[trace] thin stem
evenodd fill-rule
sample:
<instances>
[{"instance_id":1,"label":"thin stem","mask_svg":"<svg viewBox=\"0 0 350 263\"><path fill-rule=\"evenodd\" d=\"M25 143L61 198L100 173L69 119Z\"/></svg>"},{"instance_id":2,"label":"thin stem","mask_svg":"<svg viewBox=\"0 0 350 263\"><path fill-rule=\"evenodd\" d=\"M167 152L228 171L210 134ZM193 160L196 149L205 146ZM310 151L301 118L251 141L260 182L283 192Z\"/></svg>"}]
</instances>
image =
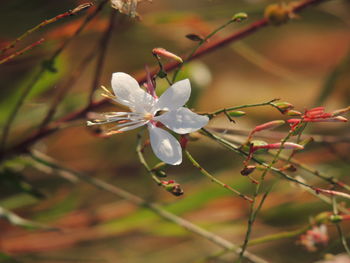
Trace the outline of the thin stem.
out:
<instances>
[{"instance_id":1,"label":"thin stem","mask_svg":"<svg viewBox=\"0 0 350 263\"><path fill-rule=\"evenodd\" d=\"M198 49L212 37L217 33L226 27L230 24L236 21L232 19L227 22L214 30L199 42L199 44L193 48L193 49L185 60L186 61L190 60L194 54L198 51ZM181 70L183 66L183 63L181 63L177 69L175 70L172 80L173 83L175 81L178 74Z\"/></svg>"},{"instance_id":2,"label":"thin stem","mask_svg":"<svg viewBox=\"0 0 350 263\"><path fill-rule=\"evenodd\" d=\"M313 194L323 201L329 204L331 204L331 203L327 196L319 195L323 192L319 191L315 191L318 190L314 187L306 183L296 179L290 176L276 167L271 167L270 170L276 174L287 180L295 183L302 187L303 187L309 192ZM202 129L202 133L208 137L216 141L223 146L228 149L244 157L248 157L248 154L243 151L237 146L226 140L214 134L203 128ZM263 161L252 156L251 160L265 167L267 167L270 165ZM349 212L346 208L338 207L341 212L347 214L349 214Z\"/></svg>"},{"instance_id":3,"label":"thin stem","mask_svg":"<svg viewBox=\"0 0 350 263\"><path fill-rule=\"evenodd\" d=\"M69 90L73 88L76 82L84 71L86 70L88 66L96 55L97 54L96 49L98 48L94 47L91 51L81 62L76 68L66 82L61 86L64 86L60 89L59 89L57 94L53 99L49 109L46 115L43 120L39 126L39 130L43 129L53 118L61 101L63 101L63 100L69 91Z\"/></svg>"},{"instance_id":4,"label":"thin stem","mask_svg":"<svg viewBox=\"0 0 350 263\"><path fill-rule=\"evenodd\" d=\"M323 180L332 184L350 191L350 186L342 181L338 179L328 175L299 161L292 157L289 161L289 156L288 156L281 154L279 158L281 160L288 162L293 165ZM250 132L244 131L228 129L218 128L212 128L211 126L210 130L217 132L225 132L225 134L246 135ZM278 137L283 134L278 132L274 132L271 137L267 137L270 138L274 138ZM241 143L241 141L232 139L228 140L231 142L237 143ZM308 135L314 138L319 135L314 134L316 135ZM268 152L268 154L272 155L274 153ZM261 137L263 136L259 135L257 136Z\"/></svg>"},{"instance_id":5,"label":"thin stem","mask_svg":"<svg viewBox=\"0 0 350 263\"><path fill-rule=\"evenodd\" d=\"M254 201L249 197L241 193L230 186L222 182L216 178L212 175L199 164L187 150L184 150L184 152L186 156L193 166L197 168L203 175L207 177L213 182L214 182L219 185L241 197L246 200L250 202Z\"/></svg>"},{"instance_id":6,"label":"thin stem","mask_svg":"<svg viewBox=\"0 0 350 263\"><path fill-rule=\"evenodd\" d=\"M3 132L0 142L0 153L4 150L6 146L6 142L11 129L13 123L20 108L29 94L30 92L48 69L48 67L52 68L55 60L73 39L80 34L80 33L93 18L101 11L103 7L107 2L109 0L105 0L100 3L96 9L89 15L85 19L78 29L73 33L73 35L64 42L45 63L43 63L40 69L29 84L24 88L23 92L20 96L4 125Z\"/></svg>"},{"instance_id":7,"label":"thin stem","mask_svg":"<svg viewBox=\"0 0 350 263\"><path fill-rule=\"evenodd\" d=\"M236 245L227 240L204 229L180 217L165 210L156 204L148 202L141 198L122 189L97 178L91 177L86 175L61 166L48 157L36 151L30 154L32 159L41 164L61 173L62 172L65 179L67 178L66 174L68 173L71 177L85 182L99 189L110 193L137 205L148 209L163 218L178 225L183 228L204 238L221 247L236 253L240 253L240 248ZM267 261L249 252L245 252L245 258L246 258L254 263L267 263Z\"/></svg>"},{"instance_id":8,"label":"thin stem","mask_svg":"<svg viewBox=\"0 0 350 263\"><path fill-rule=\"evenodd\" d=\"M88 99L88 108L91 104L93 99L93 97L95 91L99 86L101 75L107 52L108 47L112 34L114 28L116 23L116 15L118 14L116 10L112 9L109 21L109 24L100 41L99 46L97 50L99 51L99 54L96 65L95 72L92 84L90 93Z\"/></svg>"},{"instance_id":9,"label":"thin stem","mask_svg":"<svg viewBox=\"0 0 350 263\"><path fill-rule=\"evenodd\" d=\"M32 28L28 30L23 34L19 37L10 43L6 46L0 49L0 54L4 53L9 49L13 48L19 42L29 35L45 26L46 26L59 20L66 17L75 15L79 13L79 12L87 9L94 5L93 4L92 2L88 2L80 5L74 8L74 9L58 15L50 19L44 21Z\"/></svg>"},{"instance_id":10,"label":"thin stem","mask_svg":"<svg viewBox=\"0 0 350 263\"><path fill-rule=\"evenodd\" d=\"M257 216L257 215L261 208L263 203L269 192L269 191L265 193L265 194L257 209L254 212L254 207L256 200L256 198L258 195L263 186L264 179L267 174L278 160L281 153L282 152L284 143L288 141L288 139L292 136L293 132L294 131L290 131L286 137L281 141L281 145L270 164L269 164L263 172L260 179L259 184L257 184L256 189L254 195L253 202L251 205L251 210L248 222L248 226L244 242L242 246L242 250L240 254L239 263L242 259L245 251L248 245L249 240L253 225Z\"/></svg>"},{"instance_id":11,"label":"thin stem","mask_svg":"<svg viewBox=\"0 0 350 263\"><path fill-rule=\"evenodd\" d=\"M9 61L18 56L23 54L37 46L43 43L44 41L43 37L42 39L41 39L18 51L0 60L0 65L5 63Z\"/></svg>"},{"instance_id":12,"label":"thin stem","mask_svg":"<svg viewBox=\"0 0 350 263\"><path fill-rule=\"evenodd\" d=\"M142 142L142 138L140 134L138 134L137 139L137 144L136 151L140 161L143 166L144 166L148 173L155 182L160 186L164 186L161 181L157 176L152 170L149 166L144 157L143 152L143 147L144 149Z\"/></svg>"},{"instance_id":13,"label":"thin stem","mask_svg":"<svg viewBox=\"0 0 350 263\"><path fill-rule=\"evenodd\" d=\"M336 227L343 246L348 255L350 256L350 251L349 247L347 243L347 241L339 222L335 222ZM333 215L336 216L338 215L338 210L336 201L336 197L333 197L332 200L333 211Z\"/></svg>"},{"instance_id":14,"label":"thin stem","mask_svg":"<svg viewBox=\"0 0 350 263\"><path fill-rule=\"evenodd\" d=\"M252 104L248 104L232 107L228 108L224 108L210 113L207 113L208 117L212 118L222 113L233 111L241 109L248 108L264 106L271 106L275 108L277 107L272 103L274 102L278 100L279 99L274 99L267 102Z\"/></svg>"}]
</instances>

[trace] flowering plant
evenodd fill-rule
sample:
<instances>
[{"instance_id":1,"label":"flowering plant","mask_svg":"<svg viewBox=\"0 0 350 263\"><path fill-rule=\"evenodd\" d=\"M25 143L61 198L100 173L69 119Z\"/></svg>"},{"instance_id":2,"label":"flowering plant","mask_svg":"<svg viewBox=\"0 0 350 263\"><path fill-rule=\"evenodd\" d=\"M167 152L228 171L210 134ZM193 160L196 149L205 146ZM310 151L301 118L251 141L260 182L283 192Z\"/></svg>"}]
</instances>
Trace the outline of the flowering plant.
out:
<instances>
[{"instance_id":1,"label":"flowering plant","mask_svg":"<svg viewBox=\"0 0 350 263\"><path fill-rule=\"evenodd\" d=\"M116 121L117 125L108 131L107 134L121 133L130 130L146 125L150 134L150 140L153 151L158 158L164 162L173 165L179 165L182 161L182 153L180 144L172 134L158 127L162 124L176 133L181 134L185 134L193 132L205 126L209 120L208 116L199 115L182 106L188 101L191 91L190 81L187 79L176 82L172 85L158 98L155 92L154 87L148 86L148 92L139 87L138 82L128 74L119 72L113 74L111 83L113 89L114 95L105 89L106 93L104 95L110 98L116 102L128 107L132 112L112 112L103 114L103 119L88 121L88 125L104 124Z\"/></svg>"}]
</instances>

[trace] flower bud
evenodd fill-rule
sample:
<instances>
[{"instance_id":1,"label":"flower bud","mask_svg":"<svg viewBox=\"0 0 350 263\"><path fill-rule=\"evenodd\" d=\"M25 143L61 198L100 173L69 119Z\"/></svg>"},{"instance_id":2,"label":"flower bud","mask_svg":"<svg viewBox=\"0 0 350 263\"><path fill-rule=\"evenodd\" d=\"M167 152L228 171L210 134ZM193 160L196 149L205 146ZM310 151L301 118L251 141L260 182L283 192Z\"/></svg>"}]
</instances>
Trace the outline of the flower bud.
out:
<instances>
[{"instance_id":1,"label":"flower bud","mask_svg":"<svg viewBox=\"0 0 350 263\"><path fill-rule=\"evenodd\" d=\"M184 63L183 62L182 58L178 56L173 53L170 52L163 48L154 48L152 51L153 54L159 56L164 57L175 60L176 61L180 63Z\"/></svg>"},{"instance_id":2,"label":"flower bud","mask_svg":"<svg viewBox=\"0 0 350 263\"><path fill-rule=\"evenodd\" d=\"M228 112L228 115L231 117L240 117L246 115L246 112L242 111L230 111L232 112Z\"/></svg>"},{"instance_id":3,"label":"flower bud","mask_svg":"<svg viewBox=\"0 0 350 263\"><path fill-rule=\"evenodd\" d=\"M294 143L290 142L286 142L282 144L280 141L279 143L275 143L264 145L253 145L252 147L254 152L255 151L259 149L282 149L297 150L301 150L305 148L301 145Z\"/></svg>"},{"instance_id":4,"label":"flower bud","mask_svg":"<svg viewBox=\"0 0 350 263\"><path fill-rule=\"evenodd\" d=\"M183 195L184 192L181 187L180 184L176 183L174 180L170 180L168 181L162 181L162 183L167 191L171 193L176 196L180 196Z\"/></svg>"},{"instance_id":5,"label":"flower bud","mask_svg":"<svg viewBox=\"0 0 350 263\"><path fill-rule=\"evenodd\" d=\"M285 102L275 102L271 104L273 105L283 114L290 110L294 108L294 107L291 103Z\"/></svg>"},{"instance_id":6,"label":"flower bud","mask_svg":"<svg viewBox=\"0 0 350 263\"><path fill-rule=\"evenodd\" d=\"M331 215L330 217L330 221L333 223L338 223L342 221L343 219L341 215Z\"/></svg>"},{"instance_id":7,"label":"flower bud","mask_svg":"<svg viewBox=\"0 0 350 263\"><path fill-rule=\"evenodd\" d=\"M241 172L241 175L246 176L252 173L256 168L256 166L254 165L249 165L245 167L241 170L240 174Z\"/></svg>"},{"instance_id":8,"label":"flower bud","mask_svg":"<svg viewBox=\"0 0 350 263\"><path fill-rule=\"evenodd\" d=\"M268 6L267 6L264 13L264 16L268 21L270 23L273 25L278 26L288 22L288 21L290 18L290 13L291 13L290 9L287 5L283 4L272 4Z\"/></svg>"},{"instance_id":9,"label":"flower bud","mask_svg":"<svg viewBox=\"0 0 350 263\"><path fill-rule=\"evenodd\" d=\"M294 110L288 110L287 113L288 116L300 116L303 114L301 112Z\"/></svg>"},{"instance_id":10,"label":"flower bud","mask_svg":"<svg viewBox=\"0 0 350 263\"><path fill-rule=\"evenodd\" d=\"M256 126L253 131L254 133L257 132L264 130L268 130L273 129L286 123L285 122L284 120L275 120L273 121L272 121Z\"/></svg>"},{"instance_id":11,"label":"flower bud","mask_svg":"<svg viewBox=\"0 0 350 263\"><path fill-rule=\"evenodd\" d=\"M187 38L190 40L197 42L202 42L204 41L204 37L201 36L197 34L187 34L186 37Z\"/></svg>"},{"instance_id":12,"label":"flower bud","mask_svg":"<svg viewBox=\"0 0 350 263\"><path fill-rule=\"evenodd\" d=\"M235 14L231 19L232 21L237 22L241 22L247 19L248 19L248 15L246 13L242 12Z\"/></svg>"},{"instance_id":13,"label":"flower bud","mask_svg":"<svg viewBox=\"0 0 350 263\"><path fill-rule=\"evenodd\" d=\"M342 115L350 111L350 106L349 106L346 108L336 110L331 113L333 117L337 116Z\"/></svg>"}]
</instances>

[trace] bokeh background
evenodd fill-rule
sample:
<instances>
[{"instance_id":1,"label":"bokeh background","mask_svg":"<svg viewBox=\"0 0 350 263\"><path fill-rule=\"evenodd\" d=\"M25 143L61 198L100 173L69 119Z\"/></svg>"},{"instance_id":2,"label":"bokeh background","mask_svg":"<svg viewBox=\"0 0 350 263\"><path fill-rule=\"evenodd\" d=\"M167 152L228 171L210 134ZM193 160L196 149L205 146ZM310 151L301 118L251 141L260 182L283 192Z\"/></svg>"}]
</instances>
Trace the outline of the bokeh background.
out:
<instances>
[{"instance_id":1,"label":"bokeh background","mask_svg":"<svg viewBox=\"0 0 350 263\"><path fill-rule=\"evenodd\" d=\"M60 232L24 229L0 219L0 249L20 262L116 262L120 263L163 262L193 262L221 250L210 242L160 218L151 212L83 183L72 184L53 173L39 172L28 159L14 158L3 163L0 184L0 206L10 210L27 219L64 229ZM276 98L292 103L300 111L316 106L325 106L330 111L350 105L349 45L350 41L350 3L345 0L334 0L309 8L288 24L277 27L269 26L242 40L195 60L185 66L181 77L190 77L193 89L193 98L191 105L196 111L205 112L236 105L264 102ZM243 241L249 209L248 203L204 178L186 159L181 166L167 168L168 179L175 179L186 192L182 197L175 197L153 183L138 160L135 151L137 130L103 139L85 126L85 118L70 123L60 131L37 143L33 147L58 161L64 166L87 174L123 188L147 200L161 204L164 208L238 244ZM139 4L138 12L142 17L141 22L118 14L101 75L100 84L110 88L111 73L121 71L137 76L143 74L145 65L152 67L157 65L151 53L153 48L162 47L181 55L187 54L197 44L184 37L190 33L205 35L226 22L236 13L245 12L250 16L247 21L229 26L215 36L211 41L227 36L263 16L264 8L275 1L211 0L155 0ZM57 72L47 72L33 90L20 111L11 131L9 145L23 140L40 123L53 99L82 59L89 53L98 52L98 42L108 23L111 8L108 3L102 11L57 59L55 65ZM58 21L44 28L24 40L28 45L43 36L47 40L44 44L0 67L1 84L0 95L0 122L2 126L21 92L40 66L79 25L86 14L81 14ZM280 180L267 200L254 227L253 237L295 229L308 223L309 217L332 209L311 195ZM43 20L73 8L84 1L13 0L0 2L0 43L9 42ZM254 185L239 173L242 163L242 158L201 137L201 140L189 144L189 149L200 163L214 175L248 195L252 194ZM330 226L330 243L316 252L309 252L297 243L297 237L254 246L250 250L273 262L313 262L320 259L327 253L343 252L334 227ZM298 159L349 183L349 143L340 143L330 146L319 144L311 145L309 149L298 155ZM96 66L96 59L84 67L84 71L60 105L55 119L86 105ZM247 110L247 116L237 119L234 125L222 117L211 121L211 126L246 130L266 121L283 118L276 110L268 107ZM312 126L307 132L341 137L349 135L349 124L326 124ZM23 176L26 182L42 194L42 198L27 192L7 178L12 172L14 176ZM145 155L151 164L158 163L151 151L146 148ZM228 254L211 262L232 261L232 255ZM119 110L111 104L95 111ZM309 182L322 186L327 185L308 176ZM157 83L160 90L168 87L163 79ZM102 98L97 90L95 99ZM3 259L8 262L14 259Z\"/></svg>"}]
</instances>

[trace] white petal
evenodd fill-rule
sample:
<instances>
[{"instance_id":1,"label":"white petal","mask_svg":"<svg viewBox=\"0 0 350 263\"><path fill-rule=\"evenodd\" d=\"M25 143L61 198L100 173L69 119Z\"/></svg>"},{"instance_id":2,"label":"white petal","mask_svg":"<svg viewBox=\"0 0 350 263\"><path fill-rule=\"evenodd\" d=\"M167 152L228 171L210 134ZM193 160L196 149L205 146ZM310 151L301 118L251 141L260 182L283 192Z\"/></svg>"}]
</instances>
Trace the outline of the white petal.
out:
<instances>
[{"instance_id":1,"label":"white petal","mask_svg":"<svg viewBox=\"0 0 350 263\"><path fill-rule=\"evenodd\" d=\"M183 80L182 80L175 83L171 86L161 95L159 99L154 106L154 111L161 110L174 110L184 105L188 100L190 96L191 90L190 81L187 79Z\"/></svg>"},{"instance_id":2,"label":"white petal","mask_svg":"<svg viewBox=\"0 0 350 263\"><path fill-rule=\"evenodd\" d=\"M169 164L174 165L179 165L182 161L182 150L179 142L168 132L160 128L155 127L153 124L148 124L148 128L150 135L150 140L152 149L156 156L162 161Z\"/></svg>"},{"instance_id":3,"label":"white petal","mask_svg":"<svg viewBox=\"0 0 350 263\"><path fill-rule=\"evenodd\" d=\"M127 106L133 110L139 112L150 111L155 101L155 100L152 96L142 89L140 87L138 83L134 78L127 74L122 72L112 73L112 80L111 82L114 93L116 96L116 101L122 104Z\"/></svg>"},{"instance_id":4,"label":"white petal","mask_svg":"<svg viewBox=\"0 0 350 263\"><path fill-rule=\"evenodd\" d=\"M193 132L203 127L208 123L209 119L207 116L199 115L193 112L187 108L181 107L175 110L167 112L161 115L154 118L154 120L159 121L167 127L177 133L182 134Z\"/></svg>"}]
</instances>

